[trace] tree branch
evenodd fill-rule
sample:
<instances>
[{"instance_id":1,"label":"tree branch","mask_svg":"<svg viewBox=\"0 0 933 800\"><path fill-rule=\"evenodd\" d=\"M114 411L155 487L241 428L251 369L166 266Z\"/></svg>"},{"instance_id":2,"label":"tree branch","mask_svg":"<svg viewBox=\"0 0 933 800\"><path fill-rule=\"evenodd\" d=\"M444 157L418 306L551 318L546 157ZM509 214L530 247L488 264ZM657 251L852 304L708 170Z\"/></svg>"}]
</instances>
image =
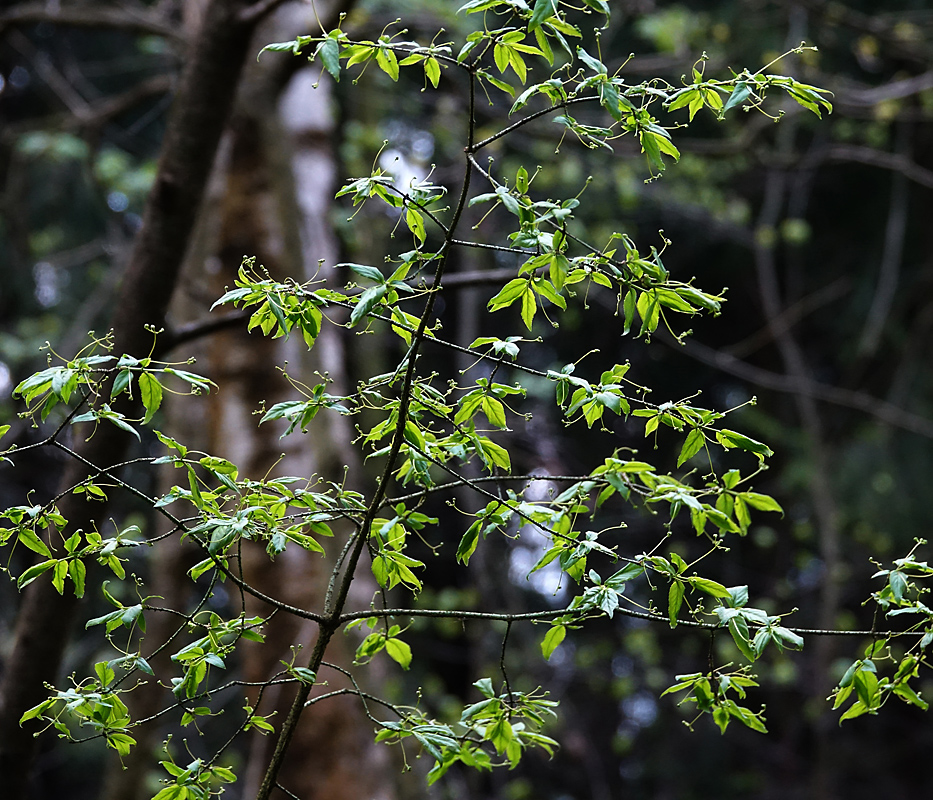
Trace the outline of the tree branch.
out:
<instances>
[{"instance_id":1,"label":"tree branch","mask_svg":"<svg viewBox=\"0 0 933 800\"><path fill-rule=\"evenodd\" d=\"M341 623L372 617L402 617L476 619L491 621L504 621L508 622L545 620L575 614L582 616L586 613L579 609L556 609L514 614L440 609L395 609L374 610L347 613L341 616ZM868 636L880 638L894 638L910 635L923 635L924 631L892 631L852 630L817 628L804 628L785 626L790 631L803 635L824 636ZM666 625L670 624L669 616L619 607L615 611L623 616L662 623ZM710 630L723 630L723 625L718 622L701 622L696 620L682 619L676 623L680 626Z\"/></svg>"},{"instance_id":2,"label":"tree branch","mask_svg":"<svg viewBox=\"0 0 933 800\"><path fill-rule=\"evenodd\" d=\"M883 249L877 282L858 347L858 354L862 357L871 357L877 352L892 306L900 275L908 215L909 187L907 175L903 172L894 172ZM901 122L897 131L897 153L895 157L909 160L911 125Z\"/></svg>"},{"instance_id":3,"label":"tree branch","mask_svg":"<svg viewBox=\"0 0 933 800\"><path fill-rule=\"evenodd\" d=\"M890 82L882 85L866 89L848 89L837 94L837 103L841 105L864 106L874 106L884 101L909 97L933 88L933 70L928 71L908 78Z\"/></svg>"},{"instance_id":4,"label":"tree branch","mask_svg":"<svg viewBox=\"0 0 933 800\"><path fill-rule=\"evenodd\" d=\"M892 48L897 54L922 63L928 62L930 55L930 48L925 41L906 41L899 33L895 25L887 23L883 18L852 9L835 0L781 0L782 5L792 8L796 6L805 8L814 12L821 17L823 22L833 25L841 25L854 30L871 34Z\"/></svg>"},{"instance_id":5,"label":"tree branch","mask_svg":"<svg viewBox=\"0 0 933 800\"><path fill-rule=\"evenodd\" d=\"M799 375L782 375L747 363L729 354L688 339L682 347L671 338L662 334L659 338L673 348L697 360L763 388L809 398L863 412L885 423L922 436L933 439L933 421L912 413L890 403L865 393L849 390L820 383Z\"/></svg>"},{"instance_id":6,"label":"tree branch","mask_svg":"<svg viewBox=\"0 0 933 800\"><path fill-rule=\"evenodd\" d=\"M168 330L161 335L157 343L156 355L164 355L179 345L202 338L219 331L233 327L250 318L252 312L244 311L237 311L222 315L204 318Z\"/></svg>"},{"instance_id":7,"label":"tree branch","mask_svg":"<svg viewBox=\"0 0 933 800\"><path fill-rule=\"evenodd\" d=\"M741 341L723 349L722 353L727 354L736 359L742 359L755 352L773 340L773 331L788 331L802 319L817 310L850 292L854 283L850 277L845 276L808 295L788 307L774 320L772 325L766 325Z\"/></svg>"},{"instance_id":8,"label":"tree branch","mask_svg":"<svg viewBox=\"0 0 933 800\"><path fill-rule=\"evenodd\" d=\"M891 170L900 173L910 180L926 188L933 189L933 170L922 167L902 153L890 153L865 146L840 144L830 146L824 156L827 160L856 162Z\"/></svg>"},{"instance_id":9,"label":"tree branch","mask_svg":"<svg viewBox=\"0 0 933 800\"><path fill-rule=\"evenodd\" d=\"M155 35L177 40L184 40L180 27L172 24L160 16L133 10L129 8L98 5L86 6L63 6L37 2L21 4L0 12L0 36L8 29L17 26L44 23L74 27L115 30L140 35Z\"/></svg>"},{"instance_id":10,"label":"tree branch","mask_svg":"<svg viewBox=\"0 0 933 800\"><path fill-rule=\"evenodd\" d=\"M502 284L516 277L516 270L512 267L492 270L480 270L452 273L444 277L441 289L458 288L467 288L475 286Z\"/></svg>"}]
</instances>

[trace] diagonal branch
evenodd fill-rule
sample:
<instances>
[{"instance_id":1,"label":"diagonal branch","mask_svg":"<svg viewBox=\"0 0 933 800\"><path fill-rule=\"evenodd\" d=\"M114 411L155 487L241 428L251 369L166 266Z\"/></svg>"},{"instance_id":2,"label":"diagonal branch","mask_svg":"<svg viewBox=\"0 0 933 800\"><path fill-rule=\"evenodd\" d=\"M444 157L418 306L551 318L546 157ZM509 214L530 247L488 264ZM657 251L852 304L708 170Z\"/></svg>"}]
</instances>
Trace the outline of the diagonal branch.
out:
<instances>
[{"instance_id":1,"label":"diagonal branch","mask_svg":"<svg viewBox=\"0 0 933 800\"><path fill-rule=\"evenodd\" d=\"M76 6L35 2L21 4L0 12L0 36L9 28L40 23L47 23L73 27L116 30L132 34L161 36L176 40L183 40L181 29L161 16L128 8L102 5Z\"/></svg>"},{"instance_id":2,"label":"diagonal branch","mask_svg":"<svg viewBox=\"0 0 933 800\"><path fill-rule=\"evenodd\" d=\"M919 165L903 153L890 153L865 146L844 144L835 144L828 148L825 156L826 160L855 162L891 170L928 189L933 189L933 171Z\"/></svg>"},{"instance_id":3,"label":"diagonal branch","mask_svg":"<svg viewBox=\"0 0 933 800\"><path fill-rule=\"evenodd\" d=\"M694 359L763 388L795 395L857 410L869 415L885 423L922 436L933 439L933 421L865 393L832 386L818 382L801 375L783 375L749 364L729 354L688 339L682 347L666 336L660 336L661 340Z\"/></svg>"},{"instance_id":4,"label":"diagonal branch","mask_svg":"<svg viewBox=\"0 0 933 800\"><path fill-rule=\"evenodd\" d=\"M726 348L722 351L737 359L742 359L757 351L772 341L774 332L784 333L810 314L850 292L853 282L847 275L811 293L785 309L776 317L771 325L766 325L744 339Z\"/></svg>"}]
</instances>

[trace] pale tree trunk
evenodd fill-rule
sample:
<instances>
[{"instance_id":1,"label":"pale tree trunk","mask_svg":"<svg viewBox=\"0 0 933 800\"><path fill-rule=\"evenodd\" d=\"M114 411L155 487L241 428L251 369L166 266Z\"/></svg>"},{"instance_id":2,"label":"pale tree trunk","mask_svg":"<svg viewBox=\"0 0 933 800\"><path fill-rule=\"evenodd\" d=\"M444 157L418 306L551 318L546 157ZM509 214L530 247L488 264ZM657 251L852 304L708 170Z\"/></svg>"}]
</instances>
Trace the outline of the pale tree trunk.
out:
<instances>
[{"instance_id":1,"label":"pale tree trunk","mask_svg":"<svg viewBox=\"0 0 933 800\"><path fill-rule=\"evenodd\" d=\"M330 219L337 175L333 147L334 121L329 77L322 78L316 71L307 68L293 75L278 104L282 122L267 130L266 145L271 167L278 170L282 215L295 225L289 232L300 244L300 260L291 275L300 281L318 277L339 281L346 279L332 270L340 253ZM387 750L373 743L373 727L354 698L334 698L308 711L294 737L278 782L304 800L354 798L393 798ZM286 602L304 608L321 608L334 552L327 559L290 549L273 563L258 550L248 567L254 583ZM333 481L342 481L346 469L350 488L362 481L361 469L349 444L354 434L347 419L333 414L320 415L306 437L293 439L301 450L297 472L283 460L276 472L309 476L315 473ZM279 617L277 631L270 630L265 647L252 647L254 657L246 661L247 680L262 680L291 658L291 645L312 646L316 632L313 625ZM348 393L344 329L325 323L309 358L305 359L303 378L310 384L317 382L316 371L330 378L329 391L337 395ZM244 795L251 798L259 788L275 741L257 734L252 739L244 788ZM351 666L354 645L345 637L334 637L328 649L328 661L346 667ZM290 690L268 692L261 713L276 709L279 722L285 718L293 696ZM347 684L338 673L331 671L320 676L328 682L324 692ZM375 587L363 581L353 587L367 604ZM279 564L284 555L294 559L289 565ZM282 155L290 155L290 164L283 163Z\"/></svg>"}]
</instances>

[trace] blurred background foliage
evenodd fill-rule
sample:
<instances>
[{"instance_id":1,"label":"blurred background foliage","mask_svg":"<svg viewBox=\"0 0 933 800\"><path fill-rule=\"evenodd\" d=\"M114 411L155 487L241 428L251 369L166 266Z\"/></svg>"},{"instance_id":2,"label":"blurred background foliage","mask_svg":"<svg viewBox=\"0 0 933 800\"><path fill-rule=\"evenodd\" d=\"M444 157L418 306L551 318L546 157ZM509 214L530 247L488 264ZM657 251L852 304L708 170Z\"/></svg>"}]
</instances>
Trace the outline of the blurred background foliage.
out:
<instances>
[{"instance_id":1,"label":"blurred background foliage","mask_svg":"<svg viewBox=\"0 0 933 800\"><path fill-rule=\"evenodd\" d=\"M721 121L704 111L685 133L672 132L683 158L655 181L633 142L621 139L614 152L582 148L546 121L526 128L492 151L500 175L542 165L533 190L560 199L584 191L578 230L597 243L621 229L644 249L656 245L672 275L714 292L728 286L727 302L719 319L697 319L686 347L661 334L650 345L617 336L616 298L596 291L557 328L535 327L534 367L556 369L587 348L590 372L628 360L658 401L702 392L702 403L718 409L744 405L731 425L769 443L777 453L754 489L777 497L787 515L757 521L712 577L728 585L748 582L756 605L777 612L799 607L792 624L804 627L870 628L871 560L903 556L933 522L929 482L933 469L933 225L933 14L925 0L820 2L620 0L600 37L602 58L613 69L634 54L621 73L634 83L653 75L678 85L695 65L712 78L761 67L804 40L819 47L770 68L833 91L834 112L820 120L789 105L779 125L761 113L734 111ZM542 629L509 630L507 664L518 689L547 685L562 705L553 734L564 746L551 762L533 754L514 772L451 775L425 795L421 785L398 789L413 796L527 799L865 797L929 790L924 758L933 745L929 716L898 706L839 727L824 698L865 642L809 640L804 653L767 656L757 697L767 707L768 737L732 726L724 737L705 719L691 734L675 698L657 698L675 674L703 670L709 657L740 660L728 637L662 629L620 616L572 634L546 663L539 652ZM111 296L152 180L172 85L185 51L172 36L39 23L0 29L0 422L14 424L21 442L34 435L16 419L11 387L44 363L46 341L65 356L81 348L87 330L106 328ZM374 160L400 178L423 177L456 188L465 104L460 76L446 72L438 90L425 90L416 70L404 70L397 85L373 68L358 84L345 79L333 90L338 112L333 151L341 177L368 174ZM540 547L533 535L515 530L515 539L490 540L477 552L478 579L455 567L452 545L442 549L424 602L516 611L567 602L547 571L526 577ZM473 675L497 671L505 630L422 620L412 626L415 667L403 676L390 671L385 691L421 686L424 703L440 712L468 698ZM678 446L673 437L646 441L634 421L611 420L612 435L563 426L543 385L524 406L536 414L523 433L517 471L574 475L618 448L653 448L673 469ZM401 18L411 39L460 39L477 20L455 16L456 2L364 0L354 8L344 28L368 39ZM368 206L349 222L349 208L336 206L331 217L345 260L375 264L407 248L391 238L397 219ZM97 797L99 749L45 755L53 796ZM479 317L493 289L479 285L446 296L440 319L458 341L511 332ZM2 477L0 500L18 504L29 487L52 494L56 465L43 456ZM653 545L660 522L606 504L593 526L625 520L631 553ZM368 373L394 343L347 337L347 369L352 379ZM15 592L5 582L0 589L0 659L5 654L16 608ZM479 137L493 131L512 99L498 92L480 110ZM469 272L518 266L472 250L455 268ZM87 663L98 643L75 639L67 669ZM459 535L462 516L446 505L428 509ZM180 2L144 4L178 20ZM674 128L687 117L683 109L662 121Z\"/></svg>"}]
</instances>

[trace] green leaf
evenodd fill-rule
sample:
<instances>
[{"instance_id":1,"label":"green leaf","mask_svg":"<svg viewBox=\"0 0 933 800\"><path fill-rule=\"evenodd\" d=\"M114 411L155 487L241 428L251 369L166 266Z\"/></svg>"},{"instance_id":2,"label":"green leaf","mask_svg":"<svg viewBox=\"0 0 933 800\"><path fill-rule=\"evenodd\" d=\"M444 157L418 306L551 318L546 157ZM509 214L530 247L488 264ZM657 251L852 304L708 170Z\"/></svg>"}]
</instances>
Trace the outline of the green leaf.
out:
<instances>
[{"instance_id":1,"label":"green leaf","mask_svg":"<svg viewBox=\"0 0 933 800\"><path fill-rule=\"evenodd\" d=\"M516 174L516 180L515 187L520 194L527 194L529 187L528 173L525 167L521 165Z\"/></svg>"},{"instance_id":2,"label":"green leaf","mask_svg":"<svg viewBox=\"0 0 933 800\"><path fill-rule=\"evenodd\" d=\"M635 317L636 307L636 293L634 289L630 289L626 294L623 305L624 320L623 336L629 333Z\"/></svg>"},{"instance_id":3,"label":"green leaf","mask_svg":"<svg viewBox=\"0 0 933 800\"><path fill-rule=\"evenodd\" d=\"M751 96L751 91L749 88L748 83L744 81L739 81L736 85L723 107L722 112L724 113L739 105Z\"/></svg>"},{"instance_id":4,"label":"green leaf","mask_svg":"<svg viewBox=\"0 0 933 800\"><path fill-rule=\"evenodd\" d=\"M864 669L856 672L853 682L857 694L861 702L869 709L875 708L879 682L876 674L872 671Z\"/></svg>"},{"instance_id":5,"label":"green leaf","mask_svg":"<svg viewBox=\"0 0 933 800\"><path fill-rule=\"evenodd\" d=\"M75 559L69 562L68 570L75 587L75 595L79 598L84 596L85 591L86 569L85 565L81 559Z\"/></svg>"},{"instance_id":6,"label":"green leaf","mask_svg":"<svg viewBox=\"0 0 933 800\"><path fill-rule=\"evenodd\" d=\"M336 36L337 32L331 32L331 34L318 45L315 56L320 56L322 64L329 74L333 77L335 81L339 82L340 76L339 44Z\"/></svg>"},{"instance_id":7,"label":"green leaf","mask_svg":"<svg viewBox=\"0 0 933 800\"><path fill-rule=\"evenodd\" d=\"M536 0L531 17L528 24L528 31L531 32L540 27L543 22L549 17L558 14L556 0Z\"/></svg>"},{"instance_id":8,"label":"green leaf","mask_svg":"<svg viewBox=\"0 0 933 800\"><path fill-rule=\"evenodd\" d=\"M728 710L723 706L718 706L713 709L712 714L714 721L720 729L721 733L725 733L727 727L730 721L730 715Z\"/></svg>"},{"instance_id":9,"label":"green leaf","mask_svg":"<svg viewBox=\"0 0 933 800\"><path fill-rule=\"evenodd\" d=\"M226 783L231 783L236 781L236 776L233 771L224 767L216 766L211 768L211 772L213 773L214 777ZM303 668L296 668L295 672Z\"/></svg>"},{"instance_id":10,"label":"green leaf","mask_svg":"<svg viewBox=\"0 0 933 800\"><path fill-rule=\"evenodd\" d=\"M393 50L386 47L379 47L376 52L376 60L379 67L394 81L398 81L399 73L399 67L397 58Z\"/></svg>"},{"instance_id":11,"label":"green leaf","mask_svg":"<svg viewBox=\"0 0 933 800\"><path fill-rule=\"evenodd\" d=\"M688 435L682 448L676 465L679 467L699 452L703 447L706 441L702 430L698 428L694 428Z\"/></svg>"},{"instance_id":12,"label":"green leaf","mask_svg":"<svg viewBox=\"0 0 933 800\"><path fill-rule=\"evenodd\" d=\"M896 571L891 571L889 575L889 585L894 598L898 601L903 601L908 589L908 581L902 572Z\"/></svg>"},{"instance_id":13,"label":"green leaf","mask_svg":"<svg viewBox=\"0 0 933 800\"><path fill-rule=\"evenodd\" d=\"M410 207L406 211L406 225L419 242L424 242L426 238L426 234L422 214Z\"/></svg>"},{"instance_id":14,"label":"green leaf","mask_svg":"<svg viewBox=\"0 0 933 800\"><path fill-rule=\"evenodd\" d=\"M59 562L53 558L30 567L23 572L17 580L17 587L21 589L33 581L38 577L49 570L57 566Z\"/></svg>"},{"instance_id":15,"label":"green leaf","mask_svg":"<svg viewBox=\"0 0 933 800\"><path fill-rule=\"evenodd\" d=\"M296 39L291 41L270 43L264 46L258 55L261 56L265 51L278 52L284 52L297 53L299 48L299 43Z\"/></svg>"},{"instance_id":16,"label":"green leaf","mask_svg":"<svg viewBox=\"0 0 933 800\"><path fill-rule=\"evenodd\" d=\"M718 582L699 577L692 577L687 579L693 588L715 597L724 598L731 598L731 594L727 588Z\"/></svg>"},{"instance_id":17,"label":"green leaf","mask_svg":"<svg viewBox=\"0 0 933 800\"><path fill-rule=\"evenodd\" d=\"M607 17L607 24L611 15L609 3L605 0L583 0L584 4L588 7L593 9L603 14Z\"/></svg>"},{"instance_id":18,"label":"green leaf","mask_svg":"<svg viewBox=\"0 0 933 800\"><path fill-rule=\"evenodd\" d=\"M132 737L126 734L120 733L107 733L106 738L107 744L118 752L122 756L128 755L132 746L136 744L136 740Z\"/></svg>"},{"instance_id":19,"label":"green leaf","mask_svg":"<svg viewBox=\"0 0 933 800\"><path fill-rule=\"evenodd\" d=\"M616 121L622 121L627 111L632 108L632 104L628 99L621 95L615 85L609 81L605 81L600 86L600 103L610 114Z\"/></svg>"},{"instance_id":20,"label":"green leaf","mask_svg":"<svg viewBox=\"0 0 933 800\"><path fill-rule=\"evenodd\" d=\"M497 88L511 96L515 96L515 89L509 84L504 81L497 78L485 71L480 71L477 75L481 75L482 79L487 81Z\"/></svg>"},{"instance_id":21,"label":"green leaf","mask_svg":"<svg viewBox=\"0 0 933 800\"><path fill-rule=\"evenodd\" d=\"M384 588L388 586L389 576L389 563L385 556L380 555L373 559L372 566L372 572L379 585Z\"/></svg>"},{"instance_id":22,"label":"green leaf","mask_svg":"<svg viewBox=\"0 0 933 800\"><path fill-rule=\"evenodd\" d=\"M728 621L728 626L729 630L737 647L740 651L749 661L753 662L757 659L757 655L751 645L747 623L743 617L737 615Z\"/></svg>"},{"instance_id":23,"label":"green leaf","mask_svg":"<svg viewBox=\"0 0 933 800\"><path fill-rule=\"evenodd\" d=\"M549 65L553 66L554 62L554 57L553 50L547 36L544 32L541 27L534 29L535 38L538 46Z\"/></svg>"},{"instance_id":24,"label":"green leaf","mask_svg":"<svg viewBox=\"0 0 933 800\"><path fill-rule=\"evenodd\" d=\"M141 441L140 435L130 424L126 422L122 415L116 412L111 411L109 407L105 404L104 408L99 417L105 419L121 429L133 434L137 439ZM77 421L76 417L73 421Z\"/></svg>"},{"instance_id":25,"label":"green leaf","mask_svg":"<svg viewBox=\"0 0 933 800\"><path fill-rule=\"evenodd\" d=\"M441 75L441 70L440 65L436 58L430 57L424 61L424 69L426 77L429 79L434 88L438 87L439 82Z\"/></svg>"},{"instance_id":26,"label":"green leaf","mask_svg":"<svg viewBox=\"0 0 933 800\"><path fill-rule=\"evenodd\" d=\"M371 311L380 302L387 292L387 285L382 284L367 289L360 297L359 301L354 307L350 317L350 326L353 327Z\"/></svg>"},{"instance_id":27,"label":"green leaf","mask_svg":"<svg viewBox=\"0 0 933 800\"><path fill-rule=\"evenodd\" d=\"M541 644L542 655L548 660L554 651L562 642L566 635L566 626L562 624L554 624L548 631Z\"/></svg>"},{"instance_id":28,"label":"green leaf","mask_svg":"<svg viewBox=\"0 0 933 800\"><path fill-rule=\"evenodd\" d=\"M738 448L757 455L761 462L766 457L773 455L773 451L767 445L738 433L727 429L724 429L717 432L717 440L725 449Z\"/></svg>"},{"instance_id":29,"label":"green leaf","mask_svg":"<svg viewBox=\"0 0 933 800\"><path fill-rule=\"evenodd\" d=\"M396 638L390 638L385 641L385 648L386 652L391 658L402 666L405 671L409 669L412 658L412 652L410 646L406 643Z\"/></svg>"},{"instance_id":30,"label":"green leaf","mask_svg":"<svg viewBox=\"0 0 933 800\"><path fill-rule=\"evenodd\" d=\"M869 712L869 707L863 702L859 700L852 705L840 718L840 725L844 720L852 719L865 714Z\"/></svg>"},{"instance_id":31,"label":"green leaf","mask_svg":"<svg viewBox=\"0 0 933 800\"><path fill-rule=\"evenodd\" d=\"M690 104L694 97L699 96L699 90L691 88L685 88L687 89L680 90L676 97L665 106L669 112L677 110Z\"/></svg>"},{"instance_id":32,"label":"green leaf","mask_svg":"<svg viewBox=\"0 0 933 800\"><path fill-rule=\"evenodd\" d=\"M125 391L129 391L133 373L129 369L124 369L119 372L114 380L111 392L111 397L115 397Z\"/></svg>"},{"instance_id":33,"label":"green leaf","mask_svg":"<svg viewBox=\"0 0 933 800\"><path fill-rule=\"evenodd\" d=\"M643 336L656 330L660 320L660 305L656 292L642 292L638 297L636 305L637 310L643 322L638 336Z\"/></svg>"},{"instance_id":34,"label":"green leaf","mask_svg":"<svg viewBox=\"0 0 933 800\"><path fill-rule=\"evenodd\" d=\"M347 267L353 272L362 277L380 284L386 283L386 279L380 270L374 266L352 263L343 263L335 265L337 268L342 267Z\"/></svg>"},{"instance_id":35,"label":"green leaf","mask_svg":"<svg viewBox=\"0 0 933 800\"><path fill-rule=\"evenodd\" d=\"M33 551L47 558L51 558L52 554L45 542L38 538L32 529L28 528L20 528L18 531L18 541Z\"/></svg>"},{"instance_id":36,"label":"green leaf","mask_svg":"<svg viewBox=\"0 0 933 800\"><path fill-rule=\"evenodd\" d=\"M498 466L507 471L511 471L511 466L509 454L504 448L488 439L483 438L481 442L482 455L487 463Z\"/></svg>"},{"instance_id":37,"label":"green leaf","mask_svg":"<svg viewBox=\"0 0 933 800\"><path fill-rule=\"evenodd\" d=\"M773 639L779 643L797 650L803 649L804 645L804 639L793 631L781 626L775 626L772 630Z\"/></svg>"},{"instance_id":38,"label":"green leaf","mask_svg":"<svg viewBox=\"0 0 933 800\"><path fill-rule=\"evenodd\" d=\"M748 727L760 733L766 734L767 730L759 715L755 714L748 709L737 705L730 700L726 706L731 716L735 717Z\"/></svg>"},{"instance_id":39,"label":"green leaf","mask_svg":"<svg viewBox=\"0 0 933 800\"><path fill-rule=\"evenodd\" d=\"M728 605L733 608L740 608L747 605L749 593L748 592L748 585L742 586L735 586L728 589L730 595Z\"/></svg>"},{"instance_id":40,"label":"green leaf","mask_svg":"<svg viewBox=\"0 0 933 800\"><path fill-rule=\"evenodd\" d=\"M750 492L744 492L739 495L745 503L758 510L765 511L775 511L782 514L784 513L782 507L771 496Z\"/></svg>"},{"instance_id":41,"label":"green leaf","mask_svg":"<svg viewBox=\"0 0 933 800\"><path fill-rule=\"evenodd\" d=\"M533 320L537 310L537 303L535 295L530 286L526 284L526 290L521 298L521 316L526 328L530 331L532 327Z\"/></svg>"},{"instance_id":42,"label":"green leaf","mask_svg":"<svg viewBox=\"0 0 933 800\"><path fill-rule=\"evenodd\" d=\"M155 377L147 372L141 372L138 377L138 382L140 389L140 394L143 405L146 411L143 423L148 424L161 405L163 396L163 390L161 385Z\"/></svg>"},{"instance_id":43,"label":"green leaf","mask_svg":"<svg viewBox=\"0 0 933 800\"><path fill-rule=\"evenodd\" d=\"M928 710L929 704L918 695L912 687L905 683L896 685L892 691L905 702L918 707L924 711Z\"/></svg>"},{"instance_id":44,"label":"green leaf","mask_svg":"<svg viewBox=\"0 0 933 800\"><path fill-rule=\"evenodd\" d=\"M456 555L456 560L464 565L468 565L470 558L475 551L479 540L480 522L476 521L470 526L461 539Z\"/></svg>"},{"instance_id":45,"label":"green leaf","mask_svg":"<svg viewBox=\"0 0 933 800\"><path fill-rule=\"evenodd\" d=\"M678 615L683 601L685 589L684 584L679 580L673 580L669 590L669 619L672 628L676 627Z\"/></svg>"},{"instance_id":46,"label":"green leaf","mask_svg":"<svg viewBox=\"0 0 933 800\"><path fill-rule=\"evenodd\" d=\"M173 786L168 786L160 790L151 800L187 800L189 793L187 788L183 786L175 785Z\"/></svg>"},{"instance_id":47,"label":"green leaf","mask_svg":"<svg viewBox=\"0 0 933 800\"><path fill-rule=\"evenodd\" d=\"M52 707L55 701L51 699L49 699L27 710L21 717L19 721L20 725L29 720L40 716L48 709Z\"/></svg>"},{"instance_id":48,"label":"green leaf","mask_svg":"<svg viewBox=\"0 0 933 800\"><path fill-rule=\"evenodd\" d=\"M527 290L529 280L522 278L517 278L510 281L492 298L488 301L487 306L490 311L494 311L509 305L522 296Z\"/></svg>"},{"instance_id":49,"label":"green leaf","mask_svg":"<svg viewBox=\"0 0 933 800\"><path fill-rule=\"evenodd\" d=\"M491 424L501 429L506 428L506 419L503 404L498 400L489 396L485 396L482 400L482 410L485 415Z\"/></svg>"},{"instance_id":50,"label":"green leaf","mask_svg":"<svg viewBox=\"0 0 933 800\"><path fill-rule=\"evenodd\" d=\"M509 48L503 44L500 43L495 45L494 50L494 60L500 72L503 73L508 69L509 63Z\"/></svg>"},{"instance_id":51,"label":"green leaf","mask_svg":"<svg viewBox=\"0 0 933 800\"><path fill-rule=\"evenodd\" d=\"M577 57L592 70L596 73L606 75L608 71L605 65L600 61L587 53L582 47L577 47Z\"/></svg>"}]
</instances>

